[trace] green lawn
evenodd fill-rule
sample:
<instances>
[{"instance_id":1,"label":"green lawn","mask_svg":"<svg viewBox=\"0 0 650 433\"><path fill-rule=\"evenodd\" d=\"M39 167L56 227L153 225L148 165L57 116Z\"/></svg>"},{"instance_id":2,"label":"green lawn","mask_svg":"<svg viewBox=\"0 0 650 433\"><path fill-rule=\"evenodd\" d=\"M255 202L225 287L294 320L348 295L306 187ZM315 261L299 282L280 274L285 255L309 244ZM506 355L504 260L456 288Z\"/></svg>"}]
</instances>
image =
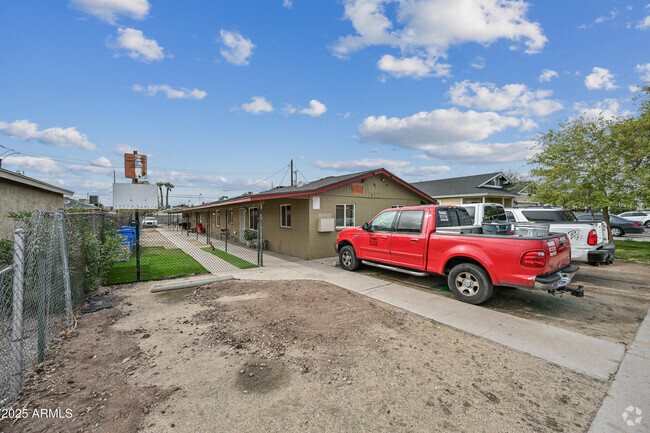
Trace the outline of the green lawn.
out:
<instances>
[{"instance_id":1,"label":"green lawn","mask_svg":"<svg viewBox=\"0 0 650 433\"><path fill-rule=\"evenodd\" d=\"M162 247L141 247L140 264L140 271L141 281L164 279L194 274L209 272L193 258L179 249L166 249ZM127 283L136 281L136 255L134 250L131 256L130 260L126 262L119 262L114 265L103 282L104 285Z\"/></svg>"},{"instance_id":2,"label":"green lawn","mask_svg":"<svg viewBox=\"0 0 650 433\"><path fill-rule=\"evenodd\" d=\"M258 267L258 266L254 264L235 256L225 252L219 249L215 249L213 252L209 247L201 249L208 252L241 269L246 269Z\"/></svg>"},{"instance_id":3,"label":"green lawn","mask_svg":"<svg viewBox=\"0 0 650 433\"><path fill-rule=\"evenodd\" d=\"M650 242L638 242L630 240L624 240L622 241L615 241L616 249L616 258L650 265Z\"/></svg>"}]
</instances>

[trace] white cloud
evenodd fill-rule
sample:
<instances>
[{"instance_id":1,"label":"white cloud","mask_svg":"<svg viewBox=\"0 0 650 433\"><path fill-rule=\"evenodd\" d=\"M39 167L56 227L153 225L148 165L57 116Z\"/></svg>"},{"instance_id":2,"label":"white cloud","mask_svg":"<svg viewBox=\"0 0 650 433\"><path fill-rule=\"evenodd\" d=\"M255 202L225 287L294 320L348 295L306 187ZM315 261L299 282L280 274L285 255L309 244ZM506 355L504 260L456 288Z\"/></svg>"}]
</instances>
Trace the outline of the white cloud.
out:
<instances>
[{"instance_id":1,"label":"white cloud","mask_svg":"<svg viewBox=\"0 0 650 433\"><path fill-rule=\"evenodd\" d=\"M131 28L124 28L120 27L117 31L117 37L115 42L108 40L106 45L110 48L127 51L128 56L135 60L141 61L147 63L154 61L159 61L165 58L165 54L163 50L154 39L149 39L145 37L142 31Z\"/></svg>"},{"instance_id":2,"label":"white cloud","mask_svg":"<svg viewBox=\"0 0 650 433\"><path fill-rule=\"evenodd\" d=\"M590 106L585 103L581 103L579 102L574 104L574 109L578 111L580 115L588 119L593 120L601 117L605 119L613 119L620 116L627 117L632 113L628 110L622 110L619 103L615 98L608 98L603 101L596 103L595 106Z\"/></svg>"},{"instance_id":3,"label":"white cloud","mask_svg":"<svg viewBox=\"0 0 650 433\"><path fill-rule=\"evenodd\" d=\"M526 126L527 122L515 117L503 116L494 112L459 111L455 108L418 113L404 118L393 118L369 116L359 126L359 135L365 143L382 143L398 147L423 151L426 156L451 161L472 161L478 163L518 161L525 159L530 153L526 147L529 142L504 143L490 143L476 142L485 139L495 133L511 128Z\"/></svg>"},{"instance_id":4,"label":"white cloud","mask_svg":"<svg viewBox=\"0 0 650 433\"><path fill-rule=\"evenodd\" d=\"M481 56L476 56L472 62L470 62L470 66L476 69L483 69L485 66L485 58Z\"/></svg>"},{"instance_id":5,"label":"white cloud","mask_svg":"<svg viewBox=\"0 0 650 433\"><path fill-rule=\"evenodd\" d=\"M23 120L17 120L11 123L0 121L0 132L10 137L22 140L28 140L33 139L43 144L50 144L59 147L76 147L90 151L98 149L95 145L89 141L86 135L77 131L75 127L62 128L58 127L49 128L44 130L38 130L38 124L29 122L26 118Z\"/></svg>"},{"instance_id":6,"label":"white cloud","mask_svg":"<svg viewBox=\"0 0 650 433\"><path fill-rule=\"evenodd\" d=\"M136 83L132 88L135 92L142 92L147 94L147 96L154 96L159 92L164 92L168 99L189 99L202 100L207 96L207 92L196 88L192 89L192 90L182 87L178 89L172 89L168 84L156 85L148 85L146 88Z\"/></svg>"},{"instance_id":7,"label":"white cloud","mask_svg":"<svg viewBox=\"0 0 650 433\"><path fill-rule=\"evenodd\" d=\"M308 115L312 117L317 117L325 113L327 110L326 106L320 102L314 99L309 102L310 108L305 108L300 110L299 113Z\"/></svg>"},{"instance_id":8,"label":"white cloud","mask_svg":"<svg viewBox=\"0 0 650 433\"><path fill-rule=\"evenodd\" d=\"M450 102L455 105L484 110L500 111L509 110L506 114L521 114L529 116L545 116L563 108L562 104L558 101L549 99L553 92L549 90L541 90L531 91L523 84L509 84L499 88L492 83L470 82L467 80L453 84L449 91Z\"/></svg>"},{"instance_id":9,"label":"white cloud","mask_svg":"<svg viewBox=\"0 0 650 433\"><path fill-rule=\"evenodd\" d=\"M101 156L95 160L91 160L91 164L98 167L111 168L112 166L111 162L105 156Z\"/></svg>"},{"instance_id":10,"label":"white cloud","mask_svg":"<svg viewBox=\"0 0 650 433\"><path fill-rule=\"evenodd\" d=\"M252 102L248 103L241 104L241 109L249 113L255 114L259 114L265 112L273 112L274 110L271 103L263 97L259 96L252 97Z\"/></svg>"},{"instance_id":11,"label":"white cloud","mask_svg":"<svg viewBox=\"0 0 650 433\"><path fill-rule=\"evenodd\" d=\"M591 90L601 89L612 90L617 88L618 86L614 84L614 75L610 73L608 69L598 67L594 67L591 74L587 75L584 82L586 87Z\"/></svg>"},{"instance_id":12,"label":"white cloud","mask_svg":"<svg viewBox=\"0 0 650 433\"><path fill-rule=\"evenodd\" d=\"M251 40L244 37L238 32L233 32L221 29L220 33L222 42L224 46L220 51L221 55L229 62L240 66L249 64L253 49L255 46L251 41Z\"/></svg>"},{"instance_id":13,"label":"white cloud","mask_svg":"<svg viewBox=\"0 0 650 433\"><path fill-rule=\"evenodd\" d=\"M452 46L472 42L488 45L500 39L505 39L525 44L527 53L534 53L540 51L547 41L538 23L529 21L526 17L528 4L521 1L503 0L346 0L344 17L350 20L357 33L340 37L332 48L333 54L341 58L346 58L353 53L370 46L384 45L400 49L401 52L419 57L422 62L430 62L437 65L438 59L447 57L447 50ZM395 20L391 21L386 12L387 8L395 11ZM403 76L417 77L416 73ZM421 64L417 70L421 71Z\"/></svg>"},{"instance_id":14,"label":"white cloud","mask_svg":"<svg viewBox=\"0 0 650 433\"><path fill-rule=\"evenodd\" d=\"M405 57L398 59L391 55L386 54L378 61L377 65L379 69L392 75L399 78L408 77L419 79L420 78L432 76L448 76L450 65L444 64L438 64L432 59L423 59L417 56L409 57Z\"/></svg>"},{"instance_id":15,"label":"white cloud","mask_svg":"<svg viewBox=\"0 0 650 433\"><path fill-rule=\"evenodd\" d=\"M293 0L283 0L283 2L282 6L286 8L291 9L293 4L292 1Z\"/></svg>"},{"instance_id":16,"label":"white cloud","mask_svg":"<svg viewBox=\"0 0 650 433\"><path fill-rule=\"evenodd\" d=\"M650 28L650 16L647 16L635 26L636 28L642 30L646 30Z\"/></svg>"},{"instance_id":17,"label":"white cloud","mask_svg":"<svg viewBox=\"0 0 650 433\"><path fill-rule=\"evenodd\" d=\"M641 79L645 81L650 81L650 63L648 63L641 65L642 64L637 64L635 68L635 71L639 73L641 75Z\"/></svg>"},{"instance_id":18,"label":"white cloud","mask_svg":"<svg viewBox=\"0 0 650 433\"><path fill-rule=\"evenodd\" d=\"M637 85L629 85L628 88L631 93L635 93L641 90L641 87Z\"/></svg>"},{"instance_id":19,"label":"white cloud","mask_svg":"<svg viewBox=\"0 0 650 433\"><path fill-rule=\"evenodd\" d=\"M427 166L413 167L409 161L384 159L366 158L364 159L341 161L314 161L312 164L320 168L343 172L350 172L361 171L379 168L384 168L393 173L399 176L435 176L451 170L449 166Z\"/></svg>"},{"instance_id":20,"label":"white cloud","mask_svg":"<svg viewBox=\"0 0 650 433\"><path fill-rule=\"evenodd\" d=\"M138 147L133 146L125 144L117 144L114 150L114 153L118 155L123 156L124 153L133 153L134 150L139 152L137 153L141 153Z\"/></svg>"},{"instance_id":21,"label":"white cloud","mask_svg":"<svg viewBox=\"0 0 650 433\"><path fill-rule=\"evenodd\" d=\"M110 24L115 24L118 16L122 15L139 20L143 19L148 15L150 7L148 0L70 0L71 7L93 15Z\"/></svg>"},{"instance_id":22,"label":"white cloud","mask_svg":"<svg viewBox=\"0 0 650 433\"><path fill-rule=\"evenodd\" d=\"M54 160L48 157L17 156L8 156L2 159L3 166L9 166L14 168L23 170L26 169L30 169L42 173L49 174L61 171Z\"/></svg>"},{"instance_id":23,"label":"white cloud","mask_svg":"<svg viewBox=\"0 0 650 433\"><path fill-rule=\"evenodd\" d=\"M540 75L538 79L539 82L548 82L552 80L550 79L556 78L559 76L557 72L549 69L544 69Z\"/></svg>"}]
</instances>

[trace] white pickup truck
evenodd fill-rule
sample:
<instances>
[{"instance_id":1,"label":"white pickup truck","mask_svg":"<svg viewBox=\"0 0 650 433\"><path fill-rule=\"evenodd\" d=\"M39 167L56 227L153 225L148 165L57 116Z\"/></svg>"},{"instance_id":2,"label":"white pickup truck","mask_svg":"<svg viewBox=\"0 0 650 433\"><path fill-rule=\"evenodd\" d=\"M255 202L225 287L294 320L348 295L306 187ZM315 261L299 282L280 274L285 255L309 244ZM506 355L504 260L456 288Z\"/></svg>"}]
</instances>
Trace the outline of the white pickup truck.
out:
<instances>
[{"instance_id":1,"label":"white pickup truck","mask_svg":"<svg viewBox=\"0 0 650 433\"><path fill-rule=\"evenodd\" d=\"M615 256L615 246L610 236L609 230L605 222L583 221L578 221L574 214L569 210L558 207L527 207L523 208L505 208L507 219L512 222L532 222L550 224L550 232L567 233L571 243L571 256L573 261L585 262L591 265L611 264Z\"/></svg>"}]
</instances>

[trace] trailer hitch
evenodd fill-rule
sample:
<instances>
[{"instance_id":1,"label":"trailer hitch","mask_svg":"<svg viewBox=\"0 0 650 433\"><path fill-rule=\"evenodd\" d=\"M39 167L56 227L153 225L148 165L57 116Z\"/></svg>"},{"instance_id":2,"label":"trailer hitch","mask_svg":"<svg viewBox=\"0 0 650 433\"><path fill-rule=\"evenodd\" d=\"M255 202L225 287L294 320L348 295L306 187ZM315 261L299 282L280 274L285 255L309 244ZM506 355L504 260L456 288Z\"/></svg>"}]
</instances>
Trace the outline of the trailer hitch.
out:
<instances>
[{"instance_id":1,"label":"trailer hitch","mask_svg":"<svg viewBox=\"0 0 650 433\"><path fill-rule=\"evenodd\" d=\"M580 298L584 297L584 290L582 285L580 285L576 288L570 288L565 286L553 289L551 289L547 290L549 294L555 296L556 293L560 295L561 296L565 293L570 293L570 295Z\"/></svg>"}]
</instances>

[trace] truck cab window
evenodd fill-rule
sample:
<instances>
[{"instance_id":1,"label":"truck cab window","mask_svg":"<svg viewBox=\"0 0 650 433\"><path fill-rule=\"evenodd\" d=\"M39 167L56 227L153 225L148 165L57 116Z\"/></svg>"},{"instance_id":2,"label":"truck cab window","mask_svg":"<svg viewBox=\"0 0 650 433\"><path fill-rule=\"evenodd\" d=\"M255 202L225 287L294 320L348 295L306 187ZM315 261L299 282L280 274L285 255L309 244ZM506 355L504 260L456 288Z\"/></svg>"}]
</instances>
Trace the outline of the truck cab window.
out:
<instances>
[{"instance_id":1,"label":"truck cab window","mask_svg":"<svg viewBox=\"0 0 650 433\"><path fill-rule=\"evenodd\" d=\"M392 231L393 223L398 212L396 211L388 211L380 214L374 219L370 222L370 232L388 232Z\"/></svg>"},{"instance_id":2,"label":"truck cab window","mask_svg":"<svg viewBox=\"0 0 650 433\"><path fill-rule=\"evenodd\" d=\"M397 224L396 228L396 232L399 233L420 234L422 230L424 215L424 211L418 210L410 210L408 211L402 211Z\"/></svg>"}]
</instances>

